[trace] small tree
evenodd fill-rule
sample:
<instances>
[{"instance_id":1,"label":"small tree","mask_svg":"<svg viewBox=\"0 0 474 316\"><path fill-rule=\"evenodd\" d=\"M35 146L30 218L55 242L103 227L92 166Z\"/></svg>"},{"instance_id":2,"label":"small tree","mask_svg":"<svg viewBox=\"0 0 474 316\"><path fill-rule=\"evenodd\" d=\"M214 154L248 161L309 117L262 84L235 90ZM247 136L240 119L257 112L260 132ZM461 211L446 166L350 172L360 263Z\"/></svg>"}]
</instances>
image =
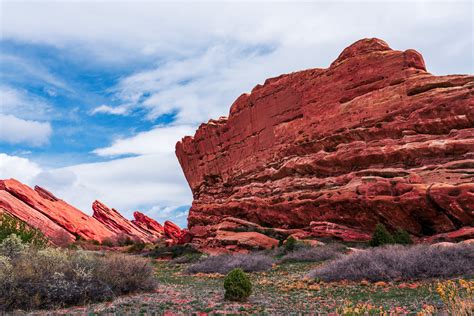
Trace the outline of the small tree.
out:
<instances>
[{"instance_id":1,"label":"small tree","mask_svg":"<svg viewBox=\"0 0 474 316\"><path fill-rule=\"evenodd\" d=\"M285 251L288 252L294 251L297 245L297 241L294 237L290 236L286 241L284 244Z\"/></svg>"},{"instance_id":2,"label":"small tree","mask_svg":"<svg viewBox=\"0 0 474 316\"><path fill-rule=\"evenodd\" d=\"M233 301L245 301L251 295L252 291L252 285L250 280L246 274L242 269L234 269L230 272L229 272L224 281L225 295L225 299Z\"/></svg>"},{"instance_id":3,"label":"small tree","mask_svg":"<svg viewBox=\"0 0 474 316\"><path fill-rule=\"evenodd\" d=\"M395 243L398 244L406 245L413 244L411 237L408 232L402 229L398 229L394 234L393 236L394 240Z\"/></svg>"},{"instance_id":4,"label":"small tree","mask_svg":"<svg viewBox=\"0 0 474 316\"><path fill-rule=\"evenodd\" d=\"M369 243L370 246L375 247L387 244L393 244L395 243L394 238L388 231L384 225L380 223L378 224L377 224L373 233L372 238Z\"/></svg>"}]
</instances>

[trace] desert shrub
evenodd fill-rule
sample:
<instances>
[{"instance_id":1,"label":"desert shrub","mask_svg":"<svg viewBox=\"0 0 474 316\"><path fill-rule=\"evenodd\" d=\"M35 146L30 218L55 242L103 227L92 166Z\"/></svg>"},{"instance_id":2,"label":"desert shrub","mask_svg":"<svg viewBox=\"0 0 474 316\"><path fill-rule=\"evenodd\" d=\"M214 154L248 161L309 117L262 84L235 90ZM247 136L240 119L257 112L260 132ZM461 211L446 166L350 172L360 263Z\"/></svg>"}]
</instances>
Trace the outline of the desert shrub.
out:
<instances>
[{"instance_id":1,"label":"desert shrub","mask_svg":"<svg viewBox=\"0 0 474 316\"><path fill-rule=\"evenodd\" d=\"M153 268L145 258L123 254L115 254L111 255L106 255L100 259L101 265L98 266L95 272L104 283L108 284L113 292L119 294L130 293L149 290L154 288L155 282L153 276Z\"/></svg>"},{"instance_id":2,"label":"desert shrub","mask_svg":"<svg viewBox=\"0 0 474 316\"><path fill-rule=\"evenodd\" d=\"M192 246L188 244L184 244L186 245L176 245L168 247L158 246L156 247L147 254L147 256L155 258L168 258L170 257L174 259L175 258L188 254L201 254L201 252Z\"/></svg>"},{"instance_id":3,"label":"desert shrub","mask_svg":"<svg viewBox=\"0 0 474 316\"><path fill-rule=\"evenodd\" d=\"M188 253L181 256L174 258L171 262L175 264L196 263L202 257L202 253Z\"/></svg>"},{"instance_id":4,"label":"desert shrub","mask_svg":"<svg viewBox=\"0 0 474 316\"><path fill-rule=\"evenodd\" d=\"M218 273L225 274L234 269L239 268L246 272L252 272L265 271L271 269L272 265L275 261L272 257L258 253L251 253L249 254L242 254L232 255L228 254L208 257L188 267L187 272L192 274L199 273Z\"/></svg>"},{"instance_id":5,"label":"desert shrub","mask_svg":"<svg viewBox=\"0 0 474 316\"><path fill-rule=\"evenodd\" d=\"M413 244L413 242L408 232L402 229L398 229L393 235L394 241L396 244L400 244L405 245Z\"/></svg>"},{"instance_id":6,"label":"desert shrub","mask_svg":"<svg viewBox=\"0 0 474 316\"><path fill-rule=\"evenodd\" d=\"M37 229L30 227L26 223L15 218L6 213L0 214L0 242L7 238L13 234L17 235L24 243L30 243L39 246L43 246L47 244L47 239L41 231Z\"/></svg>"},{"instance_id":7,"label":"desert shrub","mask_svg":"<svg viewBox=\"0 0 474 316\"><path fill-rule=\"evenodd\" d=\"M225 299L233 301L244 301L251 295L252 291L252 285L249 278L242 269L233 269L225 278L224 283L225 295Z\"/></svg>"},{"instance_id":8,"label":"desert shrub","mask_svg":"<svg viewBox=\"0 0 474 316\"><path fill-rule=\"evenodd\" d=\"M325 245L313 247L302 247L296 250L285 255L281 258L280 262L320 262L339 257L346 248L340 244L328 244L330 245Z\"/></svg>"},{"instance_id":9,"label":"desert shrub","mask_svg":"<svg viewBox=\"0 0 474 316\"><path fill-rule=\"evenodd\" d=\"M154 289L153 270L146 259L123 254L103 254L81 251L73 251L56 248L48 248L40 249L27 245L12 257L0 256L0 307L0 311L19 309L53 308L109 300L118 295Z\"/></svg>"},{"instance_id":10,"label":"desert shrub","mask_svg":"<svg viewBox=\"0 0 474 316\"><path fill-rule=\"evenodd\" d=\"M111 238L104 238L101 243L102 246L109 247L114 247L115 243Z\"/></svg>"},{"instance_id":11,"label":"desert shrub","mask_svg":"<svg viewBox=\"0 0 474 316\"><path fill-rule=\"evenodd\" d=\"M288 252L294 251L297 246L297 241L294 237L290 236L290 237L286 239L286 241L283 246L284 246L285 251Z\"/></svg>"},{"instance_id":12,"label":"desert shrub","mask_svg":"<svg viewBox=\"0 0 474 316\"><path fill-rule=\"evenodd\" d=\"M434 278L445 278L459 276L472 275L474 272L474 246L467 244L458 244L450 246L438 246L420 245L412 246L390 245L378 248L371 248L367 250L355 252L326 263L320 267L310 272L309 276L327 281L346 280L351 280L355 281L365 279L370 281L411 280Z\"/></svg>"},{"instance_id":13,"label":"desert shrub","mask_svg":"<svg viewBox=\"0 0 474 316\"><path fill-rule=\"evenodd\" d=\"M0 243L0 255L5 256L10 258L14 258L20 255L27 247L22 241L19 236L15 234L11 234Z\"/></svg>"},{"instance_id":14,"label":"desert shrub","mask_svg":"<svg viewBox=\"0 0 474 316\"><path fill-rule=\"evenodd\" d=\"M134 240L129 236L125 234L120 234L116 237L115 244L118 246L122 246L120 247L126 246L130 246L137 242L137 241Z\"/></svg>"},{"instance_id":15,"label":"desert shrub","mask_svg":"<svg viewBox=\"0 0 474 316\"><path fill-rule=\"evenodd\" d=\"M379 223L380 224L377 224L373 233L372 238L369 243L371 247L376 247L388 244L392 244L395 243L393 236L387 230L384 225Z\"/></svg>"},{"instance_id":16,"label":"desert shrub","mask_svg":"<svg viewBox=\"0 0 474 316\"><path fill-rule=\"evenodd\" d=\"M135 243L128 248L127 251L127 252L132 253L139 253L143 251L146 245L145 243L139 242L140 243Z\"/></svg>"}]
</instances>

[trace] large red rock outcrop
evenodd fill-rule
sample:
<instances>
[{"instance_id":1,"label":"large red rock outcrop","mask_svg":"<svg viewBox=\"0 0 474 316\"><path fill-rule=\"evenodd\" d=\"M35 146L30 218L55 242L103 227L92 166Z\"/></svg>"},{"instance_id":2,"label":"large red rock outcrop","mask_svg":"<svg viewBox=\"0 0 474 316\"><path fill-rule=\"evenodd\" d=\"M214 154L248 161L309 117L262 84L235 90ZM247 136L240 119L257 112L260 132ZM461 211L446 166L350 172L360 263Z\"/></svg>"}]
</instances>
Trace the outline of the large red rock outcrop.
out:
<instances>
[{"instance_id":1,"label":"large red rock outcrop","mask_svg":"<svg viewBox=\"0 0 474 316\"><path fill-rule=\"evenodd\" d=\"M54 243L62 245L72 242L78 237L88 240L104 241L105 239L116 240L122 237L126 237L144 242L152 242L161 237L163 233L163 228L159 234L160 224L147 217L149 226L148 230L127 220L115 210L109 208L97 201L93 203L94 216L89 216L81 211L55 196L50 192L43 188L36 186L34 190L14 179L0 180L0 213L5 212L15 217L31 226L39 229Z\"/></svg>"},{"instance_id":2,"label":"large red rock outcrop","mask_svg":"<svg viewBox=\"0 0 474 316\"><path fill-rule=\"evenodd\" d=\"M176 146L176 153L194 197L188 220L189 227L217 224L229 215L267 226L289 228L308 228L311 222L326 222L323 231L341 235L339 228L345 227L366 237L380 221L391 229L402 228L417 236L449 232L474 223L474 76L466 75L435 76L427 72L422 56L414 50L399 51L391 49L384 41L377 39L363 39L346 48L327 69L311 69L267 79L263 85L257 85L250 94L242 94L231 107L229 115L201 125L193 137L184 137ZM316 235L323 226L314 225Z\"/></svg>"}]
</instances>

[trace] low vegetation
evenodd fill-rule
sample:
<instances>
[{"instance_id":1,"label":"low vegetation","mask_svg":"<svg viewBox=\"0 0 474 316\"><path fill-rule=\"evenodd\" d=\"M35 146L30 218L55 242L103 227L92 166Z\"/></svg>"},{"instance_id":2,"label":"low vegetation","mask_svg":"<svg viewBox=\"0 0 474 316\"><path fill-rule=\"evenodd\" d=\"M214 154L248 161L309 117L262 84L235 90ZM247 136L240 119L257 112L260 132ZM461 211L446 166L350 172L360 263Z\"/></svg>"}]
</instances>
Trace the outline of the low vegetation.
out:
<instances>
[{"instance_id":1,"label":"low vegetation","mask_svg":"<svg viewBox=\"0 0 474 316\"><path fill-rule=\"evenodd\" d=\"M376 226L371 239L369 243L370 246L375 247L391 244L400 244L405 245L414 244L410 236L406 231L402 229L397 229L392 235L383 224L379 223Z\"/></svg>"},{"instance_id":2,"label":"low vegetation","mask_svg":"<svg viewBox=\"0 0 474 316\"><path fill-rule=\"evenodd\" d=\"M238 268L246 272L256 272L269 270L276 261L275 259L267 255L260 253L252 253L248 254L227 255L229 254L208 257L188 267L187 272L191 274L202 273L215 273L226 274L232 270Z\"/></svg>"},{"instance_id":3,"label":"low vegetation","mask_svg":"<svg viewBox=\"0 0 474 316\"><path fill-rule=\"evenodd\" d=\"M37 246L43 246L47 244L47 240L40 230L33 228L29 226L24 222L20 221L6 213L2 213L4 214L0 214L0 242L7 238L11 235L14 234L20 238L22 242L27 243L33 244Z\"/></svg>"},{"instance_id":4,"label":"low vegetation","mask_svg":"<svg viewBox=\"0 0 474 316\"><path fill-rule=\"evenodd\" d=\"M329 262L317 268L310 273L310 277L328 281L348 280L355 281L361 280L376 281L407 280L416 280L434 278L444 278L460 276L470 276L474 274L474 246L467 244L455 244L448 246L431 246L427 245L405 246L393 245L377 248L373 248L358 251Z\"/></svg>"},{"instance_id":5,"label":"low vegetation","mask_svg":"<svg viewBox=\"0 0 474 316\"><path fill-rule=\"evenodd\" d=\"M224 286L225 292L224 296L226 300L237 301L246 301L252 292L252 285L250 280L242 269L233 269L225 278L224 282Z\"/></svg>"},{"instance_id":6,"label":"low vegetation","mask_svg":"<svg viewBox=\"0 0 474 316\"><path fill-rule=\"evenodd\" d=\"M94 253L83 251L74 251L48 247L38 247L32 244L23 243L21 238L13 233L0 243L0 310L52 308L109 300L119 295L143 291L151 291L155 285L155 280L153 276L153 269L146 259L139 257L116 253Z\"/></svg>"},{"instance_id":7,"label":"low vegetation","mask_svg":"<svg viewBox=\"0 0 474 316\"><path fill-rule=\"evenodd\" d=\"M180 245L168 246L157 244L155 248L148 252L146 256L159 259L170 259L168 258L174 259L182 256L189 255L201 255L201 252L194 247L188 244L184 245Z\"/></svg>"},{"instance_id":8,"label":"low vegetation","mask_svg":"<svg viewBox=\"0 0 474 316\"><path fill-rule=\"evenodd\" d=\"M209 256L188 245L166 246L165 242L155 245L145 245L123 239L120 244L128 245L112 252L103 252L104 245L86 246L96 251L81 250L84 241L74 243L75 249L52 248L42 234L11 218L0 222L0 312L13 311L21 315L19 310L54 309L54 313L75 314L164 314L168 312L188 314L201 312L208 313L286 314L293 313L325 314L334 313L345 315L404 314L428 315L432 314L469 315L473 309L474 245L465 244L423 245L411 245L410 235L400 230L391 234L380 224L374 234L372 248L353 248L337 243L315 246L290 238L275 249L244 254ZM109 300L114 301L106 304L91 304ZM167 260L151 260L145 256ZM367 247L358 244L350 247ZM111 246L117 249L115 241ZM135 294L119 297L124 294Z\"/></svg>"},{"instance_id":9,"label":"low vegetation","mask_svg":"<svg viewBox=\"0 0 474 316\"><path fill-rule=\"evenodd\" d=\"M461 279L456 281L448 280L443 282L439 282L436 287L436 291L447 308L448 313L451 315L472 315L474 312L474 283Z\"/></svg>"},{"instance_id":10,"label":"low vegetation","mask_svg":"<svg viewBox=\"0 0 474 316\"><path fill-rule=\"evenodd\" d=\"M340 257L346 249L343 245L339 244L329 244L327 245L318 246L314 247L308 246L304 247L300 247L295 250L284 255L280 260L280 262L320 262Z\"/></svg>"}]
</instances>

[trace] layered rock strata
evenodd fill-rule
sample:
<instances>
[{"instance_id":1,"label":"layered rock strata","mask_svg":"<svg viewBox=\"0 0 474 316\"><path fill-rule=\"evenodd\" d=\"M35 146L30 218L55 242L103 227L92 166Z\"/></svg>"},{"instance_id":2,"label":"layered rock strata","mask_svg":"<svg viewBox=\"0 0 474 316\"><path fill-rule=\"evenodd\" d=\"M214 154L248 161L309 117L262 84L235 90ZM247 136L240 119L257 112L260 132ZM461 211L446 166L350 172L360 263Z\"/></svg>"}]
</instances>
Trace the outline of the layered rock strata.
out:
<instances>
[{"instance_id":1,"label":"layered rock strata","mask_svg":"<svg viewBox=\"0 0 474 316\"><path fill-rule=\"evenodd\" d=\"M55 196L47 190L37 186L33 189L14 179L8 179L0 181L0 213L5 212L29 225L42 231L49 240L58 245L66 245L78 239L91 240L102 242L106 240L114 242L124 238L140 242L151 243L166 237L174 241L174 236L183 237L186 233L173 223L169 222L168 226L173 226L173 236L165 236L165 230L158 222L139 212L134 212L135 220L130 221L123 217L117 210L108 207L99 201L95 201L92 206L94 213L92 217L88 215Z\"/></svg>"},{"instance_id":2,"label":"layered rock strata","mask_svg":"<svg viewBox=\"0 0 474 316\"><path fill-rule=\"evenodd\" d=\"M453 231L474 225L474 76L466 75L434 76L427 71L421 54L411 49L404 51L393 50L384 41L377 39L363 39L346 48L327 69L310 69L267 79L263 85L257 85L250 94L243 94L231 105L229 116L200 125L194 136L184 137L176 146L176 153L194 197L188 220L189 227L215 225L228 216L237 217L265 226L285 228L315 228L315 234L334 231L336 236L345 234L339 229L354 231L351 238L365 239L379 221L390 229L403 228L415 236L427 236Z\"/></svg>"}]
</instances>

